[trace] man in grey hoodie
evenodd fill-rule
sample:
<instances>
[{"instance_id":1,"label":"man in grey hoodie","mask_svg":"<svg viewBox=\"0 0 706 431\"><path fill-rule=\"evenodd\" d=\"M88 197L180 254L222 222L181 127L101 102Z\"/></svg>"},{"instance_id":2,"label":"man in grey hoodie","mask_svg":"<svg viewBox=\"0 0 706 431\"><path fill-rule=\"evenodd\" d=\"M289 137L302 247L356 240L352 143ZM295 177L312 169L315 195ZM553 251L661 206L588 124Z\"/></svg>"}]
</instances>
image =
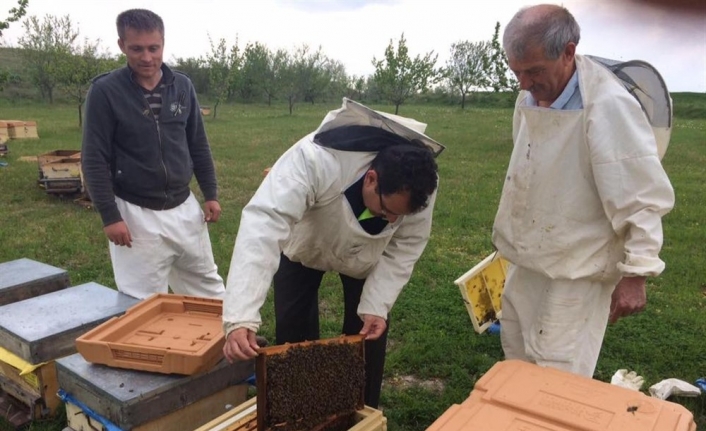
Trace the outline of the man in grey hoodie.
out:
<instances>
[{"instance_id":1,"label":"man in grey hoodie","mask_svg":"<svg viewBox=\"0 0 706 431\"><path fill-rule=\"evenodd\" d=\"M222 297L224 290L223 280L217 273L206 223L218 221L221 211L217 198L217 185L214 166L195 91L189 78L163 64L164 28L162 19L152 11L132 8L117 17L118 45L127 58L127 65L95 78L87 95L82 150L82 169L89 194L102 219L104 231L109 240L110 254L118 290L135 297L144 298L154 293L167 292L169 285L175 293L209 297ZM205 199L203 210L188 186L194 174Z\"/></svg>"}]
</instances>

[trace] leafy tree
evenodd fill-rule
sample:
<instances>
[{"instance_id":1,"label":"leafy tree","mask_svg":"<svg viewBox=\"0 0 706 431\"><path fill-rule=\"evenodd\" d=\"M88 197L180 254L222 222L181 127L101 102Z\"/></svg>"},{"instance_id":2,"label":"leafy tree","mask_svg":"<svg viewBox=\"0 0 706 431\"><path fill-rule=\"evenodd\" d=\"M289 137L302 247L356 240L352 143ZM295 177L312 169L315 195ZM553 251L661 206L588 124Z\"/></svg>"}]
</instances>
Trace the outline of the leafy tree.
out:
<instances>
[{"instance_id":1,"label":"leafy tree","mask_svg":"<svg viewBox=\"0 0 706 431\"><path fill-rule=\"evenodd\" d=\"M54 100L54 90L61 74L62 61L72 53L72 47L79 34L68 15L60 18L52 15L46 15L42 22L34 15L22 23L26 33L18 41L27 69L31 81L38 89L43 98L47 98L51 104Z\"/></svg>"},{"instance_id":2,"label":"leafy tree","mask_svg":"<svg viewBox=\"0 0 706 431\"><path fill-rule=\"evenodd\" d=\"M294 54L287 56L286 67L284 67L281 76L282 91L288 102L290 115L292 114L294 106L298 101L303 100L313 103L324 94L331 78L327 75L326 67L329 60L323 53L320 48L316 52L311 52L309 47L305 44L296 50Z\"/></svg>"},{"instance_id":3,"label":"leafy tree","mask_svg":"<svg viewBox=\"0 0 706 431\"><path fill-rule=\"evenodd\" d=\"M483 67L485 78L485 86L492 87L495 92L504 91L518 92L519 88L519 84L514 76L509 71L508 59L499 40L499 35L500 23L496 22L494 34L491 43L490 49L484 60Z\"/></svg>"},{"instance_id":4,"label":"leafy tree","mask_svg":"<svg viewBox=\"0 0 706 431\"><path fill-rule=\"evenodd\" d=\"M271 105L272 100L277 98L277 97L283 90L283 84L289 63L289 54L284 49L279 49L273 53L268 50L268 54L267 69L262 81L262 89L266 95L268 105Z\"/></svg>"},{"instance_id":5,"label":"leafy tree","mask_svg":"<svg viewBox=\"0 0 706 431\"><path fill-rule=\"evenodd\" d=\"M26 10L28 5L28 0L17 0L18 6L10 9L8 13L8 17L3 20L0 20L0 38L3 31L9 28L10 23L16 22L20 19L26 14Z\"/></svg>"},{"instance_id":6,"label":"leafy tree","mask_svg":"<svg viewBox=\"0 0 706 431\"><path fill-rule=\"evenodd\" d=\"M173 60L174 68L188 75L194 86L197 93L202 94L207 94L209 91L210 77L208 68L206 66L206 61L200 57L198 58L194 57L184 58L178 57Z\"/></svg>"},{"instance_id":7,"label":"leafy tree","mask_svg":"<svg viewBox=\"0 0 706 431\"><path fill-rule=\"evenodd\" d=\"M490 48L490 43L486 42L478 42L460 41L451 45L450 57L447 62L444 75L450 89L461 96L461 108L465 109L466 96L472 93L476 89L483 87L485 82L484 63L489 56Z\"/></svg>"},{"instance_id":8,"label":"leafy tree","mask_svg":"<svg viewBox=\"0 0 706 431\"><path fill-rule=\"evenodd\" d=\"M432 51L422 57L418 55L412 60L409 56L405 38L403 33L395 50L392 39L385 51L384 59L378 60L373 58L372 63L376 69L374 75L374 79L384 98L395 104L395 115L399 110L399 106L411 96L427 90L429 86L437 81L439 72L434 69L438 55L434 55Z\"/></svg>"},{"instance_id":9,"label":"leafy tree","mask_svg":"<svg viewBox=\"0 0 706 431\"><path fill-rule=\"evenodd\" d=\"M346 72L345 66L340 61L329 59L324 69L324 75L328 82L326 94L328 100L339 100L344 96L349 96L349 88L350 80Z\"/></svg>"},{"instance_id":10,"label":"leafy tree","mask_svg":"<svg viewBox=\"0 0 706 431\"><path fill-rule=\"evenodd\" d=\"M329 69L329 59L322 51L320 46L316 52L308 52L308 48L305 45L303 55L299 64L300 70L300 80L301 92L304 100L313 104L318 99L325 95L331 81L331 73L334 71Z\"/></svg>"},{"instance_id":11,"label":"leafy tree","mask_svg":"<svg viewBox=\"0 0 706 431\"><path fill-rule=\"evenodd\" d=\"M17 21L25 15L28 2L28 0L18 0L18 6L10 9L8 13L8 17L4 20L0 20L0 37L2 37L2 31L9 28L10 23ZM4 84L8 81L10 77L10 73L6 70L2 69L4 70L0 70L0 91L3 91Z\"/></svg>"},{"instance_id":12,"label":"leafy tree","mask_svg":"<svg viewBox=\"0 0 706 431\"><path fill-rule=\"evenodd\" d=\"M82 45L72 46L70 54L58 58L59 63L57 79L58 86L68 94L71 99L77 104L78 112L79 127L82 127L82 108L86 94L93 78L102 73L118 68L125 61L120 57L112 57L107 53L100 53L100 39L92 42L85 38Z\"/></svg>"},{"instance_id":13,"label":"leafy tree","mask_svg":"<svg viewBox=\"0 0 706 431\"><path fill-rule=\"evenodd\" d=\"M237 44L237 38L234 45L228 51L225 39L221 38L216 46L209 36L211 52L207 54L206 60L209 70L210 82L210 88L212 92L212 96L215 100L213 118L217 119L217 109L220 103L225 100L231 85L234 76L237 72L239 58L239 50Z\"/></svg>"},{"instance_id":14,"label":"leafy tree","mask_svg":"<svg viewBox=\"0 0 706 431\"><path fill-rule=\"evenodd\" d=\"M268 72L268 64L270 53L267 47L263 43L256 42L254 43L248 43L243 51L243 57L238 90L242 99L246 101L251 101L258 97L263 96L265 92L263 88L265 79Z\"/></svg>"}]
</instances>

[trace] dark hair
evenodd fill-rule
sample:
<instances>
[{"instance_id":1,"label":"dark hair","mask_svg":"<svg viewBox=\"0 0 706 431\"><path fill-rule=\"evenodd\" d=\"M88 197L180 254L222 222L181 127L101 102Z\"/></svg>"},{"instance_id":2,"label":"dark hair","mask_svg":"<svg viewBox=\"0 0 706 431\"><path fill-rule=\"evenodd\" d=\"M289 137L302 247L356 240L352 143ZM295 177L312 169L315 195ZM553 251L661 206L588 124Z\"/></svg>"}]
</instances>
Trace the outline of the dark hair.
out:
<instances>
[{"instance_id":1,"label":"dark hair","mask_svg":"<svg viewBox=\"0 0 706 431\"><path fill-rule=\"evenodd\" d=\"M422 144L416 145L396 145L381 149L372 162L371 169L375 170L378 176L378 193L386 195L408 191L410 195L410 212L415 213L427 207L429 196L437 189L437 173L438 169L432 152Z\"/></svg>"},{"instance_id":2,"label":"dark hair","mask_svg":"<svg viewBox=\"0 0 706 431\"><path fill-rule=\"evenodd\" d=\"M568 43L572 42L578 45L580 38L580 28L574 17L566 8L556 5L537 5L521 9L506 26L503 39L503 46L508 56L523 60L527 48L533 46L543 47L546 59L551 60L558 59Z\"/></svg>"},{"instance_id":3,"label":"dark hair","mask_svg":"<svg viewBox=\"0 0 706 431\"><path fill-rule=\"evenodd\" d=\"M131 9L123 12L118 15L116 22L117 31L120 39L124 40L126 31L128 28L142 32L147 32L158 31L164 38L164 26L162 18L152 11L144 9Z\"/></svg>"}]
</instances>

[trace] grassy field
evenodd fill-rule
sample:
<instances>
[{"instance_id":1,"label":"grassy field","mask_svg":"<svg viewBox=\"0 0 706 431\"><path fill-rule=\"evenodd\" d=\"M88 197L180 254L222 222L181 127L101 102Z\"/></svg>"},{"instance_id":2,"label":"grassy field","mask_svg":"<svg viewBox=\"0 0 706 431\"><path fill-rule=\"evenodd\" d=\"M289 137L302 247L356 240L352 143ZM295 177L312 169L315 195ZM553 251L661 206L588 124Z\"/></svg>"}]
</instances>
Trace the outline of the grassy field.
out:
<instances>
[{"instance_id":1,"label":"grassy field","mask_svg":"<svg viewBox=\"0 0 706 431\"><path fill-rule=\"evenodd\" d=\"M494 250L489 239L511 146L511 111L413 105L401 107L400 114L429 123L427 133L448 147L438 160L441 180L431 241L391 314L391 324L382 405L391 431L424 430L452 404L466 399L476 380L503 356L498 336L475 333L454 280ZM663 162L676 191L677 207L664 219L665 243L662 255L668 266L663 276L649 280L647 311L609 326L595 377L606 382L618 368L630 368L645 377L647 387L665 378L677 378L691 383L706 374L706 240L704 180L706 176L706 119L676 119L671 145ZM19 159L58 149L80 149L80 135L74 107L0 101L0 118L38 120L40 140L10 141L6 167L0 167L0 262L27 257L69 270L73 286L92 281L114 287L106 242L97 213L65 199L48 195L37 186L37 165ZM227 105L219 108L218 121L206 120L219 178L222 219L210 229L216 259L221 275L227 275L241 210L262 180L262 169L272 164L283 151L301 137L315 128L328 110L336 105L299 105L291 117L284 106ZM336 277L327 276L320 296L323 336L336 336L341 329L341 291ZM706 427L706 395L696 398L673 398L693 412L700 427ZM274 340L272 299L265 306L263 335ZM32 424L32 431L61 430L65 423L61 420ZM693 103L704 109L706 97ZM390 111L390 106L374 106L378 109ZM0 430L10 429L0 422Z\"/></svg>"}]
</instances>

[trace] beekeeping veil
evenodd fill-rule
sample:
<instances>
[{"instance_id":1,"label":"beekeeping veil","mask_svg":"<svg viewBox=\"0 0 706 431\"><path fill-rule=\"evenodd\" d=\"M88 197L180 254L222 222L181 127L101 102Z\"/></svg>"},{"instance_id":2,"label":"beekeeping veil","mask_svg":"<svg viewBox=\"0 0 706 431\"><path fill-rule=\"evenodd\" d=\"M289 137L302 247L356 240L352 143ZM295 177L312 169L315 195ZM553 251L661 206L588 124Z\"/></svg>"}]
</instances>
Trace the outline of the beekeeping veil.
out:
<instances>
[{"instance_id":1,"label":"beekeeping veil","mask_svg":"<svg viewBox=\"0 0 706 431\"><path fill-rule=\"evenodd\" d=\"M656 69L648 63L640 60L635 60L622 62L594 56L587 56L593 60L603 65L613 72L622 82L625 87L637 100L651 125L656 140L659 158L663 158L665 154L670 140L672 123L672 101L664 80Z\"/></svg>"}]
</instances>

